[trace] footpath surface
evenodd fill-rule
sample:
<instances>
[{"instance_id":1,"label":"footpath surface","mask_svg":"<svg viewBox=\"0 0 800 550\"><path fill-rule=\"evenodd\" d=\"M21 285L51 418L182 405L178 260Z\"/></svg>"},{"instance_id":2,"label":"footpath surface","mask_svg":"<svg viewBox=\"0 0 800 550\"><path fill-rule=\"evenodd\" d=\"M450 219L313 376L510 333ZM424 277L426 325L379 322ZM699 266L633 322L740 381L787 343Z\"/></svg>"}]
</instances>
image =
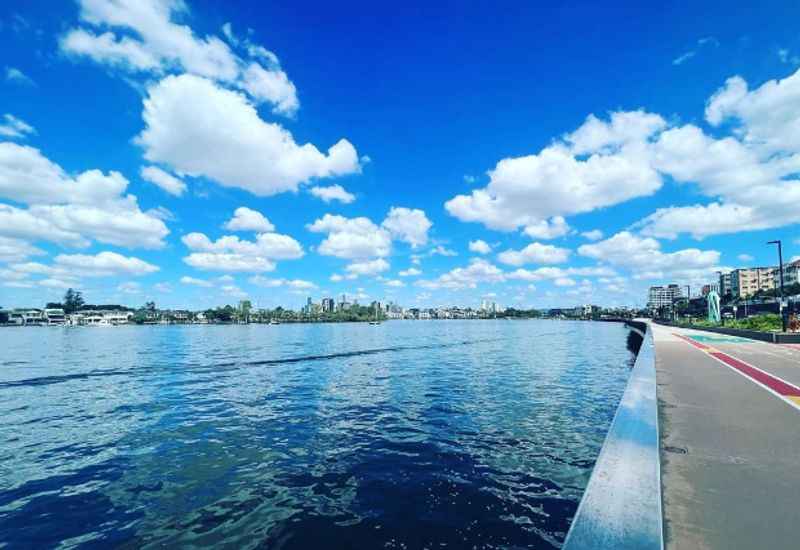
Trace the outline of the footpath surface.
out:
<instances>
[{"instance_id":1,"label":"footpath surface","mask_svg":"<svg viewBox=\"0 0 800 550\"><path fill-rule=\"evenodd\" d=\"M651 324L655 348L660 426L665 547L669 549L800 549L800 345L772 344L723 335Z\"/></svg>"}]
</instances>

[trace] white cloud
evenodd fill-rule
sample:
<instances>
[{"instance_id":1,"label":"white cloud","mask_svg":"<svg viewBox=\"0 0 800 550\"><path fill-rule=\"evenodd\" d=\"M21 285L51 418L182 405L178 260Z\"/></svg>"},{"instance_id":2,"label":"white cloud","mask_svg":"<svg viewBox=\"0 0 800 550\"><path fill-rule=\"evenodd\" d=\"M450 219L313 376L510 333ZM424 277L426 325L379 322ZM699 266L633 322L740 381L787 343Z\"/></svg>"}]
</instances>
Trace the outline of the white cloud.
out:
<instances>
[{"instance_id":1,"label":"white cloud","mask_svg":"<svg viewBox=\"0 0 800 550\"><path fill-rule=\"evenodd\" d=\"M60 48L66 54L77 57L86 57L121 70L158 75L173 70L210 78L247 91L255 101L272 103L274 112L287 115L293 115L299 107L295 86L280 67L278 57L247 39L240 41L234 38L230 24L222 31L234 47L242 45L244 56L252 58L246 61L217 36L197 37L189 26L177 24L173 20L178 17L185 18L188 13L187 5L181 1L141 0L79 0L81 8L80 17L91 28L81 27L69 30L60 40ZM105 31L99 35L94 29Z\"/></svg>"},{"instance_id":2,"label":"white cloud","mask_svg":"<svg viewBox=\"0 0 800 550\"><path fill-rule=\"evenodd\" d=\"M677 66L681 65L696 55L696 51L689 51L672 60L672 64Z\"/></svg>"},{"instance_id":3,"label":"white cloud","mask_svg":"<svg viewBox=\"0 0 800 550\"><path fill-rule=\"evenodd\" d=\"M611 277L616 276L616 272L611 268L604 266L598 266L594 267L570 267L566 268L554 267L542 267L534 270L518 269L505 275L508 280L519 280L533 282L578 276L587 277Z\"/></svg>"},{"instance_id":4,"label":"white cloud","mask_svg":"<svg viewBox=\"0 0 800 550\"><path fill-rule=\"evenodd\" d=\"M505 280L504 273L497 267L483 259L476 258L466 267L462 267L456 268L448 272L433 280L419 280L416 284L424 288L431 289L438 289L442 288L457 289L475 288L480 283L498 283Z\"/></svg>"},{"instance_id":5,"label":"white cloud","mask_svg":"<svg viewBox=\"0 0 800 550\"><path fill-rule=\"evenodd\" d=\"M322 186L315 186L310 188L309 191L312 195L323 200L324 202L328 203L332 201L337 200L345 204L353 203L356 197L352 194L346 191L342 186L338 184L324 187Z\"/></svg>"},{"instance_id":6,"label":"white cloud","mask_svg":"<svg viewBox=\"0 0 800 550\"><path fill-rule=\"evenodd\" d=\"M180 196L186 191L187 187L185 183L181 180L159 168L154 166L141 167L140 176L146 181L152 183L168 193L175 196Z\"/></svg>"},{"instance_id":7,"label":"white cloud","mask_svg":"<svg viewBox=\"0 0 800 550\"><path fill-rule=\"evenodd\" d=\"M117 286L117 291L122 292L128 294L141 294L141 284L137 282L133 281L129 281L121 283Z\"/></svg>"},{"instance_id":8,"label":"white cloud","mask_svg":"<svg viewBox=\"0 0 800 550\"><path fill-rule=\"evenodd\" d=\"M592 116L576 131L542 150L538 154L501 160L489 173L490 181L487 187L473 191L471 195L459 195L446 202L445 206L449 213L463 221L480 222L492 229L511 230L521 226L533 226L551 217L586 212L654 193L662 184L661 177L650 165L647 153L649 139L666 124L658 115L636 111L612 113L610 122L604 122Z\"/></svg>"},{"instance_id":9,"label":"white cloud","mask_svg":"<svg viewBox=\"0 0 800 550\"><path fill-rule=\"evenodd\" d=\"M388 280L383 283L387 286L395 288L405 287L406 286L404 282L400 280L396 279L392 279L394 280Z\"/></svg>"},{"instance_id":10,"label":"white cloud","mask_svg":"<svg viewBox=\"0 0 800 550\"><path fill-rule=\"evenodd\" d=\"M571 229L562 216L555 216L549 220L543 220L534 224L526 226L523 230L524 234L532 238L536 238L545 240L554 239L569 234Z\"/></svg>"},{"instance_id":11,"label":"white cloud","mask_svg":"<svg viewBox=\"0 0 800 550\"><path fill-rule=\"evenodd\" d=\"M744 262L750 262L754 261L754 257L752 255L748 254L739 254L737 257L738 260Z\"/></svg>"},{"instance_id":12,"label":"white cloud","mask_svg":"<svg viewBox=\"0 0 800 550\"><path fill-rule=\"evenodd\" d=\"M214 285L209 281L188 276L184 276L179 280L182 284L195 286L204 287L208 288Z\"/></svg>"},{"instance_id":13,"label":"white cloud","mask_svg":"<svg viewBox=\"0 0 800 550\"><path fill-rule=\"evenodd\" d=\"M768 228L794 223L797 215L791 205L800 200L800 183L796 175L800 168L800 154L759 157L760 145L749 146L732 137L713 139L694 126L688 125L664 132L653 147L655 165L679 182L696 183L704 195L719 198L712 203L661 208L637 224L644 234L657 237L674 238L681 233L691 233L696 239L710 235Z\"/></svg>"},{"instance_id":14,"label":"white cloud","mask_svg":"<svg viewBox=\"0 0 800 550\"><path fill-rule=\"evenodd\" d=\"M260 272L273 271L277 265L274 262L262 257L233 253L206 253L194 252L183 258L186 264L201 270L235 272Z\"/></svg>"},{"instance_id":15,"label":"white cloud","mask_svg":"<svg viewBox=\"0 0 800 550\"><path fill-rule=\"evenodd\" d=\"M411 209L403 207L392 207L382 224L383 227L389 231L394 238L408 243L414 248L427 244L428 238L428 231L433 226L423 210L417 209Z\"/></svg>"},{"instance_id":16,"label":"white cloud","mask_svg":"<svg viewBox=\"0 0 800 550\"><path fill-rule=\"evenodd\" d=\"M481 254L489 254L491 251L491 246L483 240L478 239L474 241L470 241L468 246L470 251Z\"/></svg>"},{"instance_id":17,"label":"white cloud","mask_svg":"<svg viewBox=\"0 0 800 550\"><path fill-rule=\"evenodd\" d=\"M338 215L325 214L322 218L307 226L309 231L328 234L316 250L321 254L347 259L363 259L389 256L391 249L391 235L386 229L380 228L367 218L361 217L349 219Z\"/></svg>"},{"instance_id":18,"label":"white cloud","mask_svg":"<svg viewBox=\"0 0 800 550\"><path fill-rule=\"evenodd\" d=\"M224 294L235 298L242 299L248 297L248 293L235 285L225 285L220 288Z\"/></svg>"},{"instance_id":19,"label":"white cloud","mask_svg":"<svg viewBox=\"0 0 800 550\"><path fill-rule=\"evenodd\" d=\"M123 195L129 182L118 172L111 171L107 175L98 170L86 171L73 178L67 175L62 168L42 155L38 149L8 142L0 143L0 197L32 205L25 209L0 204L0 235L33 240L46 240L70 246L88 247L91 239L104 243L128 247L159 248L164 246L163 238L170 232L161 219L140 210L135 195Z\"/></svg>"},{"instance_id":20,"label":"white cloud","mask_svg":"<svg viewBox=\"0 0 800 550\"><path fill-rule=\"evenodd\" d=\"M104 251L95 255L77 254L61 254L56 256L54 260L56 266L71 270L76 276L101 277L123 275L141 276L159 271L159 267L135 257L127 257L114 252Z\"/></svg>"},{"instance_id":21,"label":"white cloud","mask_svg":"<svg viewBox=\"0 0 800 550\"><path fill-rule=\"evenodd\" d=\"M588 240L592 241L596 241L602 239L604 235L602 231L598 229L582 232L581 235Z\"/></svg>"},{"instance_id":22,"label":"white cloud","mask_svg":"<svg viewBox=\"0 0 800 550\"><path fill-rule=\"evenodd\" d=\"M570 249L561 248L550 245L544 245L535 241L519 251L510 249L502 252L498 255L499 261L508 265L519 266L529 263L551 264L560 263L567 261L571 253Z\"/></svg>"},{"instance_id":23,"label":"white cloud","mask_svg":"<svg viewBox=\"0 0 800 550\"><path fill-rule=\"evenodd\" d=\"M256 101L265 101L275 105L275 112L288 115L294 114L299 107L299 102L294 84L289 79L286 73L279 69L266 69L257 63L250 63L242 74L242 86Z\"/></svg>"},{"instance_id":24,"label":"white cloud","mask_svg":"<svg viewBox=\"0 0 800 550\"><path fill-rule=\"evenodd\" d=\"M637 236L627 231L623 231L606 240L591 244L582 245L578 249L578 254L615 265L625 267L634 272L634 277L643 279L658 278L671 274L677 277L693 277L705 273L712 274L718 267L720 252L713 250L702 250L695 248L688 248L669 253L662 252L660 243L656 239Z\"/></svg>"},{"instance_id":25,"label":"white cloud","mask_svg":"<svg viewBox=\"0 0 800 550\"><path fill-rule=\"evenodd\" d=\"M273 233L262 233L257 235L255 241L242 240L235 236L224 236L213 242L204 234L194 232L183 236L181 240L193 252L184 258L184 262L199 269L208 270L234 272L262 272L274 270L276 266L273 260L290 259L297 259L304 255L302 247L296 240L289 236Z\"/></svg>"},{"instance_id":26,"label":"white cloud","mask_svg":"<svg viewBox=\"0 0 800 550\"><path fill-rule=\"evenodd\" d=\"M561 287L574 286L576 283L573 279L565 277L561 277L554 280L554 284Z\"/></svg>"},{"instance_id":27,"label":"white cloud","mask_svg":"<svg viewBox=\"0 0 800 550\"><path fill-rule=\"evenodd\" d=\"M161 282L153 285L153 289L158 292L163 293L170 293L174 290L173 289L171 284L167 282Z\"/></svg>"},{"instance_id":28,"label":"white cloud","mask_svg":"<svg viewBox=\"0 0 800 550\"><path fill-rule=\"evenodd\" d=\"M413 267L410 267L409 269L398 272L398 275L402 277L406 277L417 276L422 274L422 271Z\"/></svg>"},{"instance_id":29,"label":"white cloud","mask_svg":"<svg viewBox=\"0 0 800 550\"><path fill-rule=\"evenodd\" d=\"M36 133L35 129L24 121L8 113L3 115L4 122L0 123L0 136L12 138L23 138L30 134L34 134Z\"/></svg>"},{"instance_id":30,"label":"white cloud","mask_svg":"<svg viewBox=\"0 0 800 550\"><path fill-rule=\"evenodd\" d=\"M3 237L0 237L0 262L7 263L12 263L24 261L31 256L38 256L47 254L44 251L23 240Z\"/></svg>"},{"instance_id":31,"label":"white cloud","mask_svg":"<svg viewBox=\"0 0 800 550\"><path fill-rule=\"evenodd\" d=\"M739 124L738 130L741 134L745 143L757 146L771 152L780 151L800 152L800 69L784 79L767 81L755 90L749 90L747 82L739 76L731 77L709 100L706 106L706 119L712 126L718 126L729 119Z\"/></svg>"},{"instance_id":32,"label":"white cloud","mask_svg":"<svg viewBox=\"0 0 800 550\"><path fill-rule=\"evenodd\" d=\"M51 278L47 278L36 281L38 285L46 288L61 289L66 289L74 286L77 284L73 281L64 281L59 279Z\"/></svg>"},{"instance_id":33,"label":"white cloud","mask_svg":"<svg viewBox=\"0 0 800 550\"><path fill-rule=\"evenodd\" d=\"M296 191L299 185L315 178L322 178L360 172L356 149L345 138L336 143L324 154L311 144L298 145L290 133L278 124L267 122L260 118L254 106L241 94L219 87L211 81L197 76L185 74L178 76L169 76L148 88L148 96L145 100L143 116L145 127L135 140L143 149L146 160L168 165L176 172L213 179L224 186L244 189L260 196L268 196L287 191Z\"/></svg>"},{"instance_id":34,"label":"white cloud","mask_svg":"<svg viewBox=\"0 0 800 550\"><path fill-rule=\"evenodd\" d=\"M373 275L389 270L390 264L385 260L381 258L376 258L378 259L353 262L345 267L345 270L351 275L357 276L364 275L368 276Z\"/></svg>"},{"instance_id":35,"label":"white cloud","mask_svg":"<svg viewBox=\"0 0 800 550\"><path fill-rule=\"evenodd\" d=\"M332 274L330 277L330 281L335 282L340 282L345 279L344 278L344 277L338 274Z\"/></svg>"},{"instance_id":36,"label":"white cloud","mask_svg":"<svg viewBox=\"0 0 800 550\"><path fill-rule=\"evenodd\" d=\"M255 275L247 280L252 284L267 288L288 287L297 290L307 290L317 288L317 285L309 281L298 279L293 280L280 278L269 278L259 275Z\"/></svg>"},{"instance_id":37,"label":"white cloud","mask_svg":"<svg viewBox=\"0 0 800 550\"><path fill-rule=\"evenodd\" d=\"M441 245L437 245L426 253L427 256L431 256L440 255L446 257L454 257L458 255L454 250L445 247Z\"/></svg>"},{"instance_id":38,"label":"white cloud","mask_svg":"<svg viewBox=\"0 0 800 550\"><path fill-rule=\"evenodd\" d=\"M223 227L228 230L233 231L245 231L268 232L274 231L275 227L264 215L259 212L246 207L239 207L234 211L234 215Z\"/></svg>"},{"instance_id":39,"label":"white cloud","mask_svg":"<svg viewBox=\"0 0 800 550\"><path fill-rule=\"evenodd\" d=\"M6 66L5 69L5 81L20 85L31 86L35 86L35 82L31 78L26 75L20 70L18 68Z\"/></svg>"}]
</instances>

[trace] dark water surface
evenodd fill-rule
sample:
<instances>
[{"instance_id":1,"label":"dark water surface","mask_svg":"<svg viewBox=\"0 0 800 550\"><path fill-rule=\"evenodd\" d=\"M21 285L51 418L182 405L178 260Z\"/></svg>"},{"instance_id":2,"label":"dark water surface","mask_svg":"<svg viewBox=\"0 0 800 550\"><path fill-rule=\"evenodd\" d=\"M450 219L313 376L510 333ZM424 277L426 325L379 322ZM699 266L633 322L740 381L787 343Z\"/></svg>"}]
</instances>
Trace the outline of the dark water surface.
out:
<instances>
[{"instance_id":1,"label":"dark water surface","mask_svg":"<svg viewBox=\"0 0 800 550\"><path fill-rule=\"evenodd\" d=\"M566 534L626 382L633 356L626 348L627 329L615 323L500 321L388 322L376 327L367 324L77 328L0 328L0 547L123 547L201 545L278 548L425 548L559 547Z\"/></svg>"}]
</instances>

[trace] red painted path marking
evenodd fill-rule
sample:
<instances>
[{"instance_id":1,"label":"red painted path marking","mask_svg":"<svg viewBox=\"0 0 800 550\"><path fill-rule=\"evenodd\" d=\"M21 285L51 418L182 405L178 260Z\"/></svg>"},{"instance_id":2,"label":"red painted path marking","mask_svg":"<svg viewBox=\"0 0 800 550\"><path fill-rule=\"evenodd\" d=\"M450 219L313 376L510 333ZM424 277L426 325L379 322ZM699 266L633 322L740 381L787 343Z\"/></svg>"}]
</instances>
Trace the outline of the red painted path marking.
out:
<instances>
[{"instance_id":1,"label":"red painted path marking","mask_svg":"<svg viewBox=\"0 0 800 550\"><path fill-rule=\"evenodd\" d=\"M676 336L695 347L703 351L718 361L766 389L794 407L800 410L800 388L786 381L763 370L725 353L704 344L684 335L672 333Z\"/></svg>"}]
</instances>

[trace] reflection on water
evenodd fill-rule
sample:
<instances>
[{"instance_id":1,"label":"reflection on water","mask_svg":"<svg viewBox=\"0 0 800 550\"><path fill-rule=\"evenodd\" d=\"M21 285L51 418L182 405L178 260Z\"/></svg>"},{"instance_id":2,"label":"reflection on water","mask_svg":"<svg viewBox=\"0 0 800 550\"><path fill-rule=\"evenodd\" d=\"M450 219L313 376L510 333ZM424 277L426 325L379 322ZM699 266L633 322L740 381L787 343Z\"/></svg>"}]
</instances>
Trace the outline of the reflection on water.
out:
<instances>
[{"instance_id":1,"label":"reflection on water","mask_svg":"<svg viewBox=\"0 0 800 550\"><path fill-rule=\"evenodd\" d=\"M619 324L542 321L449 321L366 324L81 328L7 328L0 335L0 545L129 546L185 544L283 548L558 547L565 536L624 387L633 356L626 349L627 330Z\"/></svg>"}]
</instances>

